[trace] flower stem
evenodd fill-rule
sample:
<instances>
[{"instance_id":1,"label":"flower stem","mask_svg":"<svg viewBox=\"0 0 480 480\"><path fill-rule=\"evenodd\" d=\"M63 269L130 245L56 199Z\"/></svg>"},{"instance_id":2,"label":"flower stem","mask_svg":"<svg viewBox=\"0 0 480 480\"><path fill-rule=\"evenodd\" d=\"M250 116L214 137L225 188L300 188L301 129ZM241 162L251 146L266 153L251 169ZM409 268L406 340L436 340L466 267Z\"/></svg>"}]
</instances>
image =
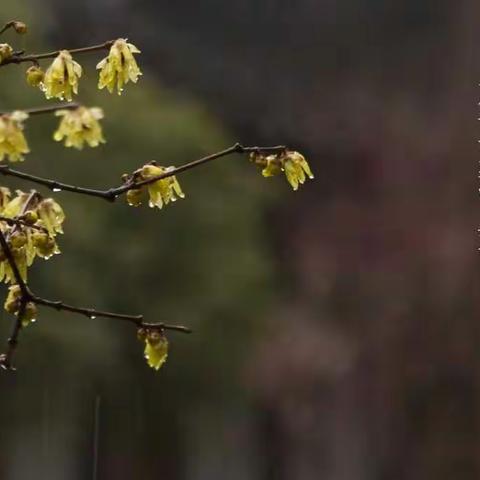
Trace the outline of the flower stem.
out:
<instances>
[{"instance_id":1,"label":"flower stem","mask_svg":"<svg viewBox=\"0 0 480 480\"><path fill-rule=\"evenodd\" d=\"M11 57L4 60L0 63L0 67L10 64L18 64L26 62L31 62L37 64L39 60L53 58L57 57L61 50L57 50L55 51L37 54L32 54L26 55L22 53L12 55ZM68 50L72 55L75 54L89 53L109 49L113 45L114 41L110 40L101 44L91 46Z\"/></svg>"}]
</instances>

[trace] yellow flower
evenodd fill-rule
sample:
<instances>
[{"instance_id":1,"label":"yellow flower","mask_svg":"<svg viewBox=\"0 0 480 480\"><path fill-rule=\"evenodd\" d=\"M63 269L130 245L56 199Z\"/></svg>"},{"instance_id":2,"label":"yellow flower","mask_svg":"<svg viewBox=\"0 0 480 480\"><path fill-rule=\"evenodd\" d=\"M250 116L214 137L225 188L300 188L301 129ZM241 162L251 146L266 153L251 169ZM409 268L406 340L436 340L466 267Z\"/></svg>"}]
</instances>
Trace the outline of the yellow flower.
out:
<instances>
[{"instance_id":1,"label":"yellow flower","mask_svg":"<svg viewBox=\"0 0 480 480\"><path fill-rule=\"evenodd\" d=\"M149 197L149 206L161 208L171 202L175 202L179 198L184 198L185 196L175 176L172 175L135 189L130 190L127 194L127 202L133 206L138 206L141 204L144 191L147 190ZM174 167L163 167L152 164L147 164L133 174L133 182L139 182L151 179L174 169Z\"/></svg>"},{"instance_id":2,"label":"yellow flower","mask_svg":"<svg viewBox=\"0 0 480 480\"><path fill-rule=\"evenodd\" d=\"M29 85L33 87L40 87L42 90L44 87L44 80L45 74L41 68L37 66L32 66L27 69L26 74L26 80Z\"/></svg>"},{"instance_id":3,"label":"yellow flower","mask_svg":"<svg viewBox=\"0 0 480 480\"><path fill-rule=\"evenodd\" d=\"M0 45L0 63L12 57L13 53L13 49L12 48L9 44L5 43L1 44Z\"/></svg>"},{"instance_id":4,"label":"yellow flower","mask_svg":"<svg viewBox=\"0 0 480 480\"><path fill-rule=\"evenodd\" d=\"M19 215L30 196L30 193L24 192L20 190L15 191L16 196L13 199L9 199L8 203L3 207L2 215L9 218L13 218Z\"/></svg>"},{"instance_id":5,"label":"yellow flower","mask_svg":"<svg viewBox=\"0 0 480 480\"><path fill-rule=\"evenodd\" d=\"M44 90L47 99L54 98L65 99L71 102L72 94L78 94L78 81L82 74L82 67L76 62L72 58L71 54L66 50L62 50L55 59L45 73L44 84Z\"/></svg>"},{"instance_id":6,"label":"yellow flower","mask_svg":"<svg viewBox=\"0 0 480 480\"><path fill-rule=\"evenodd\" d=\"M13 285L9 287L8 294L6 300L4 304L4 309L9 313L16 315L18 315L20 309L21 301L21 288L17 285ZM37 308L35 302L27 302L23 313L22 320L22 326L25 327L29 325L30 323L35 321L37 314Z\"/></svg>"},{"instance_id":7,"label":"yellow flower","mask_svg":"<svg viewBox=\"0 0 480 480\"><path fill-rule=\"evenodd\" d=\"M127 202L130 206L134 206L136 207L141 205L144 192L142 189L132 189L127 192L126 196Z\"/></svg>"},{"instance_id":8,"label":"yellow flower","mask_svg":"<svg viewBox=\"0 0 480 480\"><path fill-rule=\"evenodd\" d=\"M9 287L7 297L4 304L4 308L7 312L12 314L16 314L19 308L20 304L21 294L21 288L17 285L13 285Z\"/></svg>"},{"instance_id":9,"label":"yellow flower","mask_svg":"<svg viewBox=\"0 0 480 480\"><path fill-rule=\"evenodd\" d=\"M35 322L38 313L36 304L33 302L27 302L24 313L21 320L22 320L22 327L26 327L31 323Z\"/></svg>"},{"instance_id":10,"label":"yellow flower","mask_svg":"<svg viewBox=\"0 0 480 480\"><path fill-rule=\"evenodd\" d=\"M47 229L50 236L54 236L58 233L63 233L62 224L65 219L65 215L60 205L51 198L46 198L48 199L44 199L38 204L37 211L40 221L40 225Z\"/></svg>"},{"instance_id":11,"label":"yellow flower","mask_svg":"<svg viewBox=\"0 0 480 480\"><path fill-rule=\"evenodd\" d=\"M141 329L138 334L138 338L145 341L145 346L144 355L147 361L148 365L156 370L159 370L166 360L168 355L168 340L163 334L163 333L157 330L149 330Z\"/></svg>"},{"instance_id":12,"label":"yellow flower","mask_svg":"<svg viewBox=\"0 0 480 480\"><path fill-rule=\"evenodd\" d=\"M26 251L25 247L17 249L10 247L11 252L18 270L22 279L25 281L27 280L27 269L28 263L27 258ZM16 283L16 279L10 264L7 260L3 260L0 265L0 281L5 280L6 283L10 283L12 284Z\"/></svg>"},{"instance_id":13,"label":"yellow flower","mask_svg":"<svg viewBox=\"0 0 480 480\"><path fill-rule=\"evenodd\" d=\"M307 177L313 179L314 177L310 168L304 156L298 152L294 151L288 151L277 154L267 155L257 152L252 153L250 156L250 160L254 163L262 167L262 173L264 177L269 177L274 176L282 172L284 172L288 181L294 190L297 190L299 185L304 183Z\"/></svg>"},{"instance_id":14,"label":"yellow flower","mask_svg":"<svg viewBox=\"0 0 480 480\"><path fill-rule=\"evenodd\" d=\"M87 108L82 106L75 109L58 110L54 115L62 117L58 128L54 133L53 137L55 141L62 141L65 137L65 147L73 147L77 149L82 149L85 142L91 147L96 147L101 143L105 143L100 123L97 121L103 118L103 111L99 108Z\"/></svg>"},{"instance_id":15,"label":"yellow flower","mask_svg":"<svg viewBox=\"0 0 480 480\"><path fill-rule=\"evenodd\" d=\"M37 254L38 256L47 260L52 256L61 253L57 245L55 239L46 233L40 231L36 231L31 237L34 255Z\"/></svg>"},{"instance_id":16,"label":"yellow flower","mask_svg":"<svg viewBox=\"0 0 480 480\"><path fill-rule=\"evenodd\" d=\"M23 133L23 123L28 117L27 113L20 111L15 111L10 114L0 115L0 162L6 156L10 162L23 161L23 155L30 152L27 142Z\"/></svg>"},{"instance_id":17,"label":"yellow flower","mask_svg":"<svg viewBox=\"0 0 480 480\"><path fill-rule=\"evenodd\" d=\"M170 176L147 185L147 188L149 196L149 205L151 208L155 207L162 208L164 204L166 205L177 200L177 198L184 198L185 196L175 176ZM146 180L162 174L174 169L174 167L170 167L166 168L153 165L147 165L142 168L142 178Z\"/></svg>"},{"instance_id":18,"label":"yellow flower","mask_svg":"<svg viewBox=\"0 0 480 480\"><path fill-rule=\"evenodd\" d=\"M116 87L119 95L122 93L124 85L131 81L136 84L138 77L142 74L133 55L135 53L140 53L140 50L134 45L130 43L125 39L120 38L115 41L109 51L109 55L99 62L96 68L100 70L98 88L102 89L106 87L111 94Z\"/></svg>"},{"instance_id":19,"label":"yellow flower","mask_svg":"<svg viewBox=\"0 0 480 480\"><path fill-rule=\"evenodd\" d=\"M285 156L284 163L284 170L288 181L294 190L297 190L299 185L304 183L307 175L310 180L314 178L313 174L304 156L297 152L287 152Z\"/></svg>"}]
</instances>

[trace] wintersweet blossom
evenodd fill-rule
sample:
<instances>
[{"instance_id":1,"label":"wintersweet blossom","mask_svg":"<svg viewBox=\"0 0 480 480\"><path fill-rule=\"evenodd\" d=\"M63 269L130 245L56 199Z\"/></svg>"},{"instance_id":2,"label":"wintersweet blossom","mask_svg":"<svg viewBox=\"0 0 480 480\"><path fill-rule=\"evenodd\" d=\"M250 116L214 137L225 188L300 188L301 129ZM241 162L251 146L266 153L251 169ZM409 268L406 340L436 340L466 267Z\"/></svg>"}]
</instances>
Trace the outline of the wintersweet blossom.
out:
<instances>
[{"instance_id":1,"label":"wintersweet blossom","mask_svg":"<svg viewBox=\"0 0 480 480\"><path fill-rule=\"evenodd\" d=\"M67 147L73 147L77 149L83 149L85 142L91 147L96 147L101 143L105 143L101 127L99 120L103 118L103 113L102 109L97 107L89 108L81 106L75 109L65 109L57 111L54 115L62 117L58 128L54 133L53 137L55 141L61 141L65 138L64 145Z\"/></svg>"},{"instance_id":2,"label":"wintersweet blossom","mask_svg":"<svg viewBox=\"0 0 480 480\"><path fill-rule=\"evenodd\" d=\"M0 162L6 156L10 162L15 162L24 160L23 155L30 152L27 142L23 133L23 123L28 117L27 113L20 111L15 111L9 114L0 115Z\"/></svg>"},{"instance_id":3,"label":"wintersweet blossom","mask_svg":"<svg viewBox=\"0 0 480 480\"><path fill-rule=\"evenodd\" d=\"M135 45L128 43L126 39L120 38L115 41L111 47L108 56L98 63L97 69L100 70L98 88L102 89L106 87L109 92L112 93L116 87L118 95L122 93L124 86L130 81L136 84L138 77L142 74L133 55L141 52Z\"/></svg>"},{"instance_id":4,"label":"wintersweet blossom","mask_svg":"<svg viewBox=\"0 0 480 480\"><path fill-rule=\"evenodd\" d=\"M298 190L299 185L303 184L307 177L313 179L314 177L309 165L304 156L298 152L294 151L287 151L268 155L259 152L253 152L250 156L250 160L254 163L262 167L262 174L265 178L277 175L284 172L287 180L294 190Z\"/></svg>"},{"instance_id":5,"label":"wintersweet blossom","mask_svg":"<svg viewBox=\"0 0 480 480\"><path fill-rule=\"evenodd\" d=\"M161 208L171 202L175 202L179 198L184 198L185 196L175 175L171 175L140 187L132 189L127 192L127 202L132 206L137 206L141 205L145 191L148 192L149 200L149 207L154 207ZM150 163L135 171L131 177L132 182L139 182L152 179L170 171L175 167L163 167Z\"/></svg>"},{"instance_id":6,"label":"wintersweet blossom","mask_svg":"<svg viewBox=\"0 0 480 480\"><path fill-rule=\"evenodd\" d=\"M55 59L46 71L43 83L43 89L47 99L54 98L65 99L71 102L73 94L78 94L78 83L82 73L82 69L81 65L74 61L69 51L61 50Z\"/></svg>"}]
</instances>

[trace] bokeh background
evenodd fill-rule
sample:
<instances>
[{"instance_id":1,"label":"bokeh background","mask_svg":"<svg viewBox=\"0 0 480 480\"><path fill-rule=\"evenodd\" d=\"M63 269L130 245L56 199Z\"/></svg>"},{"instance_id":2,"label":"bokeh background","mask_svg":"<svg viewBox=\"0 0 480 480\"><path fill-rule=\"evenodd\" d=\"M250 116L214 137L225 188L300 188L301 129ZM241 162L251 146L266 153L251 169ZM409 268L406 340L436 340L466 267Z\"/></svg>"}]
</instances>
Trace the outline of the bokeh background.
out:
<instances>
[{"instance_id":1,"label":"bokeh background","mask_svg":"<svg viewBox=\"0 0 480 480\"><path fill-rule=\"evenodd\" d=\"M103 187L116 184L122 175L153 159L164 165L177 165L241 141L249 145L285 143L307 155L317 178L294 194L282 178L264 180L244 158L229 158L180 176L187 198L162 212L58 193L69 218L61 244L64 254L34 267L29 281L40 294L82 305L145 314L149 320L187 324L195 330L194 336L171 335L170 360L158 374L145 367L141 346L129 325L43 311L37 324L23 333L17 359L18 373L0 375L0 479L11 480L38 478L72 479L285 480L476 479L480 478L479 307L477 136L479 63L475 52L480 30L480 4L475 0L408 0L392 2L377 0L211 0L207 1L125 0L10 0L2 2L2 20L26 20L31 33L20 39L9 33L3 38L32 52L83 46L125 36L142 49L143 78L120 98L96 90L95 64L103 54L78 57L85 69L79 100L105 109L106 146L82 152L70 151L50 139L57 120L46 116L28 121L27 133L32 149L23 170L84 185ZM0 106L2 110L45 105L41 94L23 84L24 65L1 69ZM7 338L11 318L1 313L0 335ZM20 185L6 178L3 184Z\"/></svg>"}]
</instances>

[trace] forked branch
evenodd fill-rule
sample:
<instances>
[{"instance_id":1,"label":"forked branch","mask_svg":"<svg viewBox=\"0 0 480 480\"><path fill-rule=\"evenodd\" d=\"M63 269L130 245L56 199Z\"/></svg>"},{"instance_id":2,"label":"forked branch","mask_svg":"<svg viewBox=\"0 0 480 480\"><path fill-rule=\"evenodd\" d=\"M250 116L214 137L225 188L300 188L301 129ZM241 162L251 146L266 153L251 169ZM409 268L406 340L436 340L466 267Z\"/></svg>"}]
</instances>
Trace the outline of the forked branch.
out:
<instances>
[{"instance_id":1,"label":"forked branch","mask_svg":"<svg viewBox=\"0 0 480 480\"><path fill-rule=\"evenodd\" d=\"M15 284L20 288L20 305L12 329L8 342L8 347L6 353L0 355L0 367L4 369L10 370L14 369L12 362L15 351L18 343L18 339L21 329L26 306L29 302L54 309L58 311L65 311L86 316L92 319L97 318L107 318L126 321L138 328L143 328L156 329L160 331L168 330L186 333L191 333L190 329L184 326L161 323L149 323L144 321L143 315L135 315L123 314L89 308L73 306L60 301L49 300L33 293L22 277L8 242L8 238L0 229L0 246L11 269L15 280ZM6 219L0 216L0 220L16 226L25 224L18 219ZM33 191L22 209L22 215L27 210L30 202L37 193Z\"/></svg>"}]
</instances>

